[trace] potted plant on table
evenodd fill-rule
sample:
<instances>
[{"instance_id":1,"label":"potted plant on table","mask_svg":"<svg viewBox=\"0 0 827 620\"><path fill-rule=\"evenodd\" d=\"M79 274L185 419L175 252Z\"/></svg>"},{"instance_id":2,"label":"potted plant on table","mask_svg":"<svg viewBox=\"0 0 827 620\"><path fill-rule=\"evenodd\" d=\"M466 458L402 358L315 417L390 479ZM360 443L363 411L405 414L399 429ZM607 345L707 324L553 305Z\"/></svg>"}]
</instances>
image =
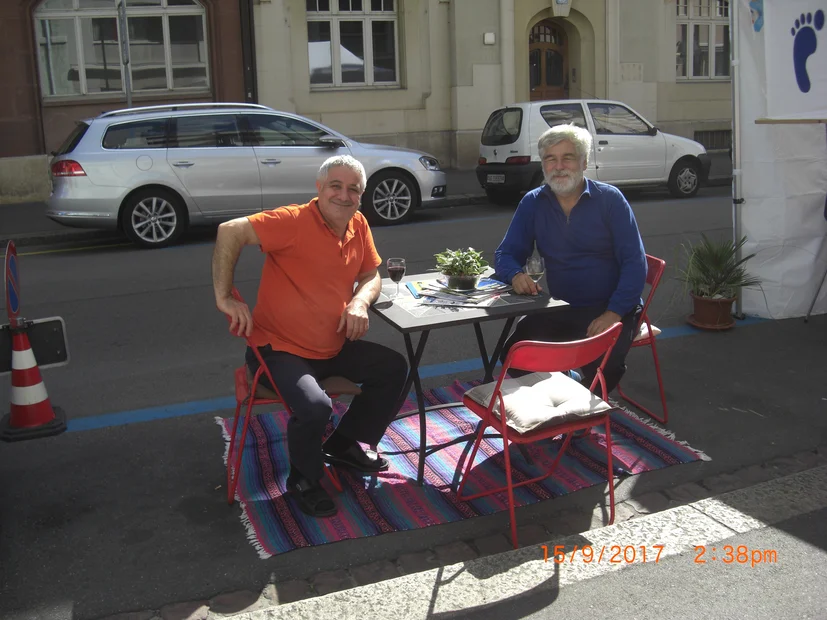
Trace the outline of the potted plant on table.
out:
<instances>
[{"instance_id":1,"label":"potted plant on table","mask_svg":"<svg viewBox=\"0 0 827 620\"><path fill-rule=\"evenodd\" d=\"M702 329L717 330L729 329L736 325L731 313L731 307L736 298L739 288L760 285L760 279L747 274L745 263L756 254L738 258L738 254L746 241L746 237L741 238L738 242L731 240L712 241L702 234L702 241L696 244L684 244L683 247L687 260L685 268L678 271L678 280L685 283L693 300L693 314L686 320L691 324Z\"/></svg>"},{"instance_id":2,"label":"potted plant on table","mask_svg":"<svg viewBox=\"0 0 827 620\"><path fill-rule=\"evenodd\" d=\"M445 276L447 286L452 289L466 291L475 289L482 275L489 266L488 262L484 259L482 253L470 247L466 250L452 250L448 249L434 255L437 260L437 269Z\"/></svg>"}]
</instances>

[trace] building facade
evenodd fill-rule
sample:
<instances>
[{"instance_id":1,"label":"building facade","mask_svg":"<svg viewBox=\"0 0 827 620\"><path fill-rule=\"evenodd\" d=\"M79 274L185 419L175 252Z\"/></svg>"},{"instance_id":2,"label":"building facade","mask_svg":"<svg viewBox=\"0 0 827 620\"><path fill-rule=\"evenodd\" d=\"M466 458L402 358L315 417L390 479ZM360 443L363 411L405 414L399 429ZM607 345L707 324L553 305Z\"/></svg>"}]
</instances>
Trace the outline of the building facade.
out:
<instances>
[{"instance_id":1,"label":"building facade","mask_svg":"<svg viewBox=\"0 0 827 620\"><path fill-rule=\"evenodd\" d=\"M490 111L501 105L534 99L602 97L624 101L665 131L697 139L712 148L727 148L732 117L729 48L729 2L725 0L397 0L259 0L254 9L258 98L262 104L308 116L357 139L427 150L451 167L470 168L477 163L479 136Z\"/></svg>"},{"instance_id":2,"label":"building facade","mask_svg":"<svg viewBox=\"0 0 827 620\"><path fill-rule=\"evenodd\" d=\"M445 167L472 168L477 162L479 137L490 111L511 102L553 98L604 98L622 100L665 131L697 139L710 148L728 148L731 119L729 0L268 0L8 0L0 4L0 49L5 96L0 99L0 194L39 199L48 191L48 153L58 147L78 120L126 105L127 75L133 106L184 101L253 101L310 117L359 140L423 149L437 156ZM29 176L38 176L37 189L30 188ZM126 20L117 8L123 1ZM20 159L35 166L20 168Z\"/></svg>"},{"instance_id":3,"label":"building facade","mask_svg":"<svg viewBox=\"0 0 827 620\"><path fill-rule=\"evenodd\" d=\"M130 74L133 107L178 101L245 100L241 0L129 0L125 1L129 67L124 69L123 35L118 18L118 0L7 0L0 5L0 52L5 92L0 101L0 157L41 155L57 148L78 120L126 105L125 70Z\"/></svg>"}]
</instances>

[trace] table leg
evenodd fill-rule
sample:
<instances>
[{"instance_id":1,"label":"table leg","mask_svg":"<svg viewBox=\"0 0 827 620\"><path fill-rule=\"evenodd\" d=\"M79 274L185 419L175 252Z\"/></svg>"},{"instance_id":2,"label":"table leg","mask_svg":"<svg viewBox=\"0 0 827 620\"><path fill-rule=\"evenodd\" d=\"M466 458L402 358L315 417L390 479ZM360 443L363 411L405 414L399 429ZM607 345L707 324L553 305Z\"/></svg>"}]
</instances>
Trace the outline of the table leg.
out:
<instances>
[{"instance_id":1,"label":"table leg","mask_svg":"<svg viewBox=\"0 0 827 620\"><path fill-rule=\"evenodd\" d=\"M404 338L410 366L406 388L403 392L401 407L407 397L412 382L415 390L419 412L420 432L419 461L418 465L417 484L421 486L424 480L424 473L427 445L426 409L418 368L429 332L424 330L421 335L415 353L410 334L404 334Z\"/></svg>"},{"instance_id":2,"label":"table leg","mask_svg":"<svg viewBox=\"0 0 827 620\"><path fill-rule=\"evenodd\" d=\"M493 381L493 372L498 361L499 356L510 333L511 328L514 322L514 318L507 319L502 331L499 339L490 358L487 353L481 328L479 323L474 324L475 331L480 352L485 372L483 380L483 384Z\"/></svg>"}]
</instances>

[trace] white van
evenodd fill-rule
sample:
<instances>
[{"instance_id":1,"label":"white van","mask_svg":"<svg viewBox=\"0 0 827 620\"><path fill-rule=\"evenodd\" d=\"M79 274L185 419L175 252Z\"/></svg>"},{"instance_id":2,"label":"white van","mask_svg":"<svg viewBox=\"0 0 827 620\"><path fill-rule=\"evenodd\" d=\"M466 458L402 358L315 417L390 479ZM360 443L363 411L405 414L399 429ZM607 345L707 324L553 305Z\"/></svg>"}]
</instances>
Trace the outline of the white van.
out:
<instances>
[{"instance_id":1,"label":"white van","mask_svg":"<svg viewBox=\"0 0 827 620\"><path fill-rule=\"evenodd\" d=\"M593 138L593 146L586 172L587 177L621 187L667 186L674 197L692 197L707 179L711 162L704 146L690 139L663 133L624 103L597 99L571 99L518 103L495 110L490 116L482 133L479 162L476 171L479 182L491 200L498 203L514 203L521 193L536 188L544 182L537 146L538 139L545 130L558 124L571 123L589 130Z\"/></svg>"}]
</instances>

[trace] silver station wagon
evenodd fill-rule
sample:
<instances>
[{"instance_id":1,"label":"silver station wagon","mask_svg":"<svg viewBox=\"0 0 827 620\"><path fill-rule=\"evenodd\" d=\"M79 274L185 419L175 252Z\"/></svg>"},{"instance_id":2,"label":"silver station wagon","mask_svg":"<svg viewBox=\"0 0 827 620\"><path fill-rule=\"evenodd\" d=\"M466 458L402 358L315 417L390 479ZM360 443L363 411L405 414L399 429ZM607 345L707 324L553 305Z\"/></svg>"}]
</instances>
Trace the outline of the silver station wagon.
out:
<instances>
[{"instance_id":1,"label":"silver station wagon","mask_svg":"<svg viewBox=\"0 0 827 620\"><path fill-rule=\"evenodd\" d=\"M62 224L75 227L119 229L141 247L159 248L173 244L189 226L213 223L281 206L304 203L316 195L315 181L318 170L325 159L338 154L351 154L365 166L368 184L360 207L372 225L400 224L408 220L422 203L446 197L446 178L436 158L428 154L396 147L360 143L307 118L255 104L201 104L179 104L115 110L79 123L54 155L51 165L52 191L45 215Z\"/></svg>"}]
</instances>

